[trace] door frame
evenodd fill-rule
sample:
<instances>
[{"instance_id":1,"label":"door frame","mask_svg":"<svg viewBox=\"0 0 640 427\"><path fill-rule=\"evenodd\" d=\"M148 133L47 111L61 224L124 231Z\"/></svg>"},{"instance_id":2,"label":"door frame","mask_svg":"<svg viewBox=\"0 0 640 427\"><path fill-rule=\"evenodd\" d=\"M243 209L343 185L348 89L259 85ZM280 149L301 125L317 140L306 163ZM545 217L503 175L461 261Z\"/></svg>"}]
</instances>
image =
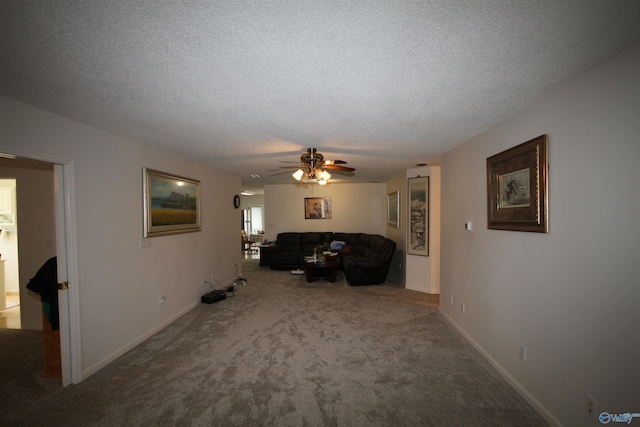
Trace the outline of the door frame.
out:
<instances>
[{"instance_id":1,"label":"door frame","mask_svg":"<svg viewBox=\"0 0 640 427\"><path fill-rule=\"evenodd\" d=\"M60 340L62 371L62 386L77 384L83 380L81 346L79 289L77 255L75 194L74 183L74 165L73 160L45 154L29 152L10 147L0 147L0 152L14 156L19 159L40 161L54 164L54 186L56 237L56 252L59 283L67 282L69 287L58 291L60 322Z\"/></svg>"}]
</instances>

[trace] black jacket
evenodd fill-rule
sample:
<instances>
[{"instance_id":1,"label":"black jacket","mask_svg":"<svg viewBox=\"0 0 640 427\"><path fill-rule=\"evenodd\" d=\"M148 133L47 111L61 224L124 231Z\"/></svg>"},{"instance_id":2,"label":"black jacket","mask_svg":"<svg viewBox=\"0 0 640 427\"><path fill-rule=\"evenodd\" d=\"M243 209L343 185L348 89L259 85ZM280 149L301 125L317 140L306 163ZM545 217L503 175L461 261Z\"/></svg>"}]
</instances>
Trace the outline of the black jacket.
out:
<instances>
[{"instance_id":1,"label":"black jacket","mask_svg":"<svg viewBox=\"0 0 640 427\"><path fill-rule=\"evenodd\" d=\"M31 279L27 285L28 289L36 293L40 294L41 301L45 303L45 312L48 304L48 317L52 330L59 329L58 291L57 270L57 257L53 257L48 260L38 271L35 276Z\"/></svg>"}]
</instances>

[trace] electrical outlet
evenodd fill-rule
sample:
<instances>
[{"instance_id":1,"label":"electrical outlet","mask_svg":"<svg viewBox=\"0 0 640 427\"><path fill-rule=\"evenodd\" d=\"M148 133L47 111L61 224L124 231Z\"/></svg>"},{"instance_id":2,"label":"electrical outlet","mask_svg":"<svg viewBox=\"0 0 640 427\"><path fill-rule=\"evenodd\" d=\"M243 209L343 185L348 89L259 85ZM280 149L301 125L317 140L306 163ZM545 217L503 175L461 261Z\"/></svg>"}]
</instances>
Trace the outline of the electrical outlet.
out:
<instances>
[{"instance_id":1,"label":"electrical outlet","mask_svg":"<svg viewBox=\"0 0 640 427\"><path fill-rule=\"evenodd\" d=\"M519 352L519 357L521 361L526 362L526 347L522 345L520 345Z\"/></svg>"},{"instance_id":2,"label":"electrical outlet","mask_svg":"<svg viewBox=\"0 0 640 427\"><path fill-rule=\"evenodd\" d=\"M162 295L161 297L160 295L159 302L159 308L162 308L166 300L166 295Z\"/></svg>"},{"instance_id":3,"label":"electrical outlet","mask_svg":"<svg viewBox=\"0 0 640 427\"><path fill-rule=\"evenodd\" d=\"M594 398L588 395L586 397L586 410L589 415L593 418L597 417L596 416L596 402Z\"/></svg>"},{"instance_id":4,"label":"electrical outlet","mask_svg":"<svg viewBox=\"0 0 640 427\"><path fill-rule=\"evenodd\" d=\"M464 315L465 311L465 305L463 302L461 305L461 311Z\"/></svg>"},{"instance_id":5,"label":"electrical outlet","mask_svg":"<svg viewBox=\"0 0 640 427\"><path fill-rule=\"evenodd\" d=\"M453 295L452 293L450 296L450 303L453 304L453 299L454 301Z\"/></svg>"}]
</instances>

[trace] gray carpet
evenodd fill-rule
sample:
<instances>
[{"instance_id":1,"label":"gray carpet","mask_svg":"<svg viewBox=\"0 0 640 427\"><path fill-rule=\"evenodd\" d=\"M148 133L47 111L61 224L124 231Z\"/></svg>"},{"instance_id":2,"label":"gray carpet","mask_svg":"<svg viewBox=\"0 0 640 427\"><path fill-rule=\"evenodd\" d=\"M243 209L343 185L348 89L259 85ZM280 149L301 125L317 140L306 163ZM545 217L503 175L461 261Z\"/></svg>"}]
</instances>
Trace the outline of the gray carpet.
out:
<instances>
[{"instance_id":1,"label":"gray carpet","mask_svg":"<svg viewBox=\"0 0 640 427\"><path fill-rule=\"evenodd\" d=\"M403 289L397 285L350 287L340 272L337 283L322 281L307 284L304 277L257 267L257 261L247 261L243 267L248 286L238 288L235 296L219 303L199 306L156 335L81 383L64 388L31 384L31 393L14 382L15 392L29 395L19 402L15 396L9 400L16 406L3 412L1 423L5 426L437 426L546 426L545 422L426 302L423 294ZM11 398L4 386L0 401Z\"/></svg>"}]
</instances>

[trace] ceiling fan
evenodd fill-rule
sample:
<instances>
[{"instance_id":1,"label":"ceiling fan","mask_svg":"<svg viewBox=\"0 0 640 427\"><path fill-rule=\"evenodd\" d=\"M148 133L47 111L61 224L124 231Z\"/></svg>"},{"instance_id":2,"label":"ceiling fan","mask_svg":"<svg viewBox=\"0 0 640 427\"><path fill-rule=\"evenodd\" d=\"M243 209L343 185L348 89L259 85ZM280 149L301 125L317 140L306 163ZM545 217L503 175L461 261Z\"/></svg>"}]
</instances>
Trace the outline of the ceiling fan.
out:
<instances>
[{"instance_id":1,"label":"ceiling fan","mask_svg":"<svg viewBox=\"0 0 640 427\"><path fill-rule=\"evenodd\" d=\"M331 175L328 170L352 172L356 169L346 166L341 166L348 163L342 160L324 160L324 156L318 152L316 148L308 148L306 152L301 155L300 162L290 162L280 161L283 163L299 163L295 166L281 166L280 169L298 169L291 175L298 181L304 182L315 181L321 185L325 185L331 177Z\"/></svg>"}]
</instances>

